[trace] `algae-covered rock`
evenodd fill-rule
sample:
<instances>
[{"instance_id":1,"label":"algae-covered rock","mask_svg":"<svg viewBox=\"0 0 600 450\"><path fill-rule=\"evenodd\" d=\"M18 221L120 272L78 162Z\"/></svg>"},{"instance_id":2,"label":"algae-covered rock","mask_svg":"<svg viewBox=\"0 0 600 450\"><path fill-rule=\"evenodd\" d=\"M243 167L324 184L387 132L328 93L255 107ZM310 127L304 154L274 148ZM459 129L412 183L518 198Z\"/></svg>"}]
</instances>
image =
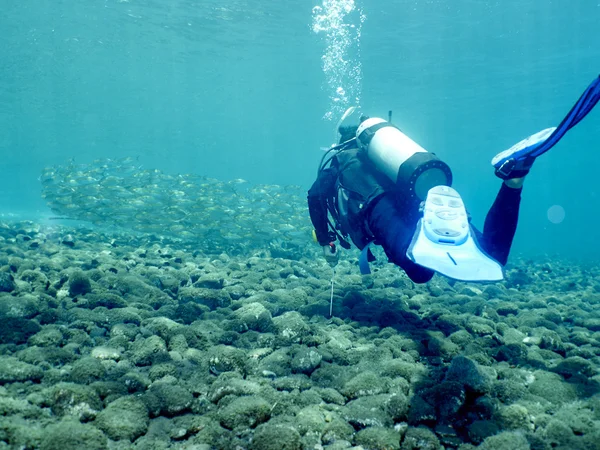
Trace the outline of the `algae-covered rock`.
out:
<instances>
[{"instance_id":1,"label":"algae-covered rock","mask_svg":"<svg viewBox=\"0 0 600 450\"><path fill-rule=\"evenodd\" d=\"M446 375L446 381L455 381L461 383L470 391L480 394L489 392L492 385L490 376L479 368L476 362L464 356L457 356L452 361Z\"/></svg>"},{"instance_id":2,"label":"algae-covered rock","mask_svg":"<svg viewBox=\"0 0 600 450\"><path fill-rule=\"evenodd\" d=\"M341 439L351 439L354 433L354 429L335 412L326 410L317 404L313 404L303 408L296 413L293 421L295 429L302 435L311 434L316 434L323 437L323 442L329 442Z\"/></svg>"},{"instance_id":3,"label":"algae-covered rock","mask_svg":"<svg viewBox=\"0 0 600 450\"><path fill-rule=\"evenodd\" d=\"M506 430L516 430L520 429L526 431L534 431L534 424L531 416L525 407L517 404L512 404L498 408L495 414L496 421L500 426L501 429Z\"/></svg>"},{"instance_id":4,"label":"algae-covered rock","mask_svg":"<svg viewBox=\"0 0 600 450\"><path fill-rule=\"evenodd\" d=\"M394 378L401 377L410 381L415 381L426 374L427 370L423 364L419 363L409 362L402 359L395 359L391 360L385 361L382 364L382 368L381 375Z\"/></svg>"},{"instance_id":5,"label":"algae-covered rock","mask_svg":"<svg viewBox=\"0 0 600 450\"><path fill-rule=\"evenodd\" d=\"M206 306L213 310L217 308L227 307L231 305L231 297L226 291L219 289L215 289L192 287L185 287L178 290L179 302L183 304L190 302L198 303L198 304Z\"/></svg>"},{"instance_id":6,"label":"algae-covered rock","mask_svg":"<svg viewBox=\"0 0 600 450\"><path fill-rule=\"evenodd\" d=\"M36 297L30 294L22 294L17 297L7 294L2 293L0 296L0 317L15 319L31 319L40 313L40 302Z\"/></svg>"},{"instance_id":7,"label":"algae-covered rock","mask_svg":"<svg viewBox=\"0 0 600 450\"><path fill-rule=\"evenodd\" d=\"M0 396L0 417L17 416L34 419L40 419L47 415L47 413L37 406L24 399L17 399L6 396Z\"/></svg>"},{"instance_id":8,"label":"algae-covered rock","mask_svg":"<svg viewBox=\"0 0 600 450\"><path fill-rule=\"evenodd\" d=\"M277 376L284 376L291 373L291 363L292 359L290 356L287 348L282 348L273 352L262 359L259 364L259 370L262 372L268 372L273 373Z\"/></svg>"},{"instance_id":9,"label":"algae-covered rock","mask_svg":"<svg viewBox=\"0 0 600 450\"><path fill-rule=\"evenodd\" d=\"M256 382L231 376L232 372L228 372L219 376L217 380L211 385L208 395L208 397L212 403L217 403L224 397L228 395L242 396L245 395L257 395L262 387Z\"/></svg>"},{"instance_id":10,"label":"algae-covered rock","mask_svg":"<svg viewBox=\"0 0 600 450\"><path fill-rule=\"evenodd\" d=\"M127 302L121 297L112 293L108 292L102 292L96 293L86 292L85 298L78 302L78 307L85 307L91 309L99 307L104 307L108 309L122 308L127 306Z\"/></svg>"},{"instance_id":11,"label":"algae-covered rock","mask_svg":"<svg viewBox=\"0 0 600 450\"><path fill-rule=\"evenodd\" d=\"M381 394L387 392L389 388L389 379L379 377L375 372L366 371L357 375L346 383L340 392L350 399L354 399L358 397Z\"/></svg>"},{"instance_id":12,"label":"algae-covered rock","mask_svg":"<svg viewBox=\"0 0 600 450\"><path fill-rule=\"evenodd\" d=\"M43 375L42 369L38 367L21 361L16 358L8 356L0 356L0 383L8 383L28 381L37 381L41 379Z\"/></svg>"},{"instance_id":13,"label":"algae-covered rock","mask_svg":"<svg viewBox=\"0 0 600 450\"><path fill-rule=\"evenodd\" d=\"M62 344L64 339L63 333L59 329L54 326L45 326L39 332L32 336L28 340L28 344L34 346L47 347L58 346Z\"/></svg>"},{"instance_id":14,"label":"algae-covered rock","mask_svg":"<svg viewBox=\"0 0 600 450\"><path fill-rule=\"evenodd\" d=\"M45 431L42 426L43 420L32 420L17 416L10 417L2 417L0 420L0 449L39 449ZM3 415L0 411L0 417Z\"/></svg>"},{"instance_id":15,"label":"algae-covered rock","mask_svg":"<svg viewBox=\"0 0 600 450\"><path fill-rule=\"evenodd\" d=\"M191 408L193 401L193 395L187 390L180 386L168 383L158 382L151 386L147 395L150 401L154 403L153 406L159 410L154 413L159 413L166 416L174 416L186 412ZM153 410L152 405L149 409ZM150 404L146 403L147 407Z\"/></svg>"},{"instance_id":16,"label":"algae-covered rock","mask_svg":"<svg viewBox=\"0 0 600 450\"><path fill-rule=\"evenodd\" d=\"M75 270L69 277L69 295L72 297L83 295L92 291L91 283L89 277L83 272L79 270Z\"/></svg>"},{"instance_id":17,"label":"algae-covered rock","mask_svg":"<svg viewBox=\"0 0 600 450\"><path fill-rule=\"evenodd\" d=\"M8 273L4 272L0 272L0 292L11 292L15 289L15 285L13 276Z\"/></svg>"},{"instance_id":18,"label":"algae-covered rock","mask_svg":"<svg viewBox=\"0 0 600 450\"><path fill-rule=\"evenodd\" d=\"M400 448L400 434L393 429L373 426L375 427L369 427L358 432L355 439L355 443L364 447L365 448L375 450L392 450Z\"/></svg>"},{"instance_id":19,"label":"algae-covered rock","mask_svg":"<svg viewBox=\"0 0 600 450\"><path fill-rule=\"evenodd\" d=\"M73 366L70 376L71 381L83 384L89 384L95 381L101 380L106 375L106 370L100 361L93 357L85 357L76 361Z\"/></svg>"},{"instance_id":20,"label":"algae-covered rock","mask_svg":"<svg viewBox=\"0 0 600 450\"><path fill-rule=\"evenodd\" d=\"M489 420L476 420L468 426L467 430L469 439L473 442L477 444L481 443L486 438L497 434L500 430L499 426L495 421Z\"/></svg>"},{"instance_id":21,"label":"algae-covered rock","mask_svg":"<svg viewBox=\"0 0 600 450\"><path fill-rule=\"evenodd\" d=\"M372 396L365 396L349 402L338 411L341 417L357 429L364 428L370 426L389 427L393 425L392 417L381 407L391 396L383 394Z\"/></svg>"},{"instance_id":22,"label":"algae-covered rock","mask_svg":"<svg viewBox=\"0 0 600 450\"><path fill-rule=\"evenodd\" d=\"M439 356L447 360L452 358L457 355L460 351L460 347L449 339L442 336L435 336L430 339L427 345L427 347L431 355Z\"/></svg>"},{"instance_id":23,"label":"algae-covered rock","mask_svg":"<svg viewBox=\"0 0 600 450\"><path fill-rule=\"evenodd\" d=\"M244 305L233 313L238 321L242 324L243 328L244 329L240 331L253 330L261 332L268 331L272 325L272 320L271 313L260 303L255 302Z\"/></svg>"},{"instance_id":24,"label":"algae-covered rock","mask_svg":"<svg viewBox=\"0 0 600 450\"><path fill-rule=\"evenodd\" d=\"M409 427L405 435L401 445L401 450L439 450L441 446L439 441L435 434L428 428L422 427Z\"/></svg>"},{"instance_id":25,"label":"algae-covered rock","mask_svg":"<svg viewBox=\"0 0 600 450\"><path fill-rule=\"evenodd\" d=\"M454 420L466 401L466 389L463 384L455 381L444 381L426 390L422 394L424 399L431 405L435 406L437 413L437 417L444 422L448 422Z\"/></svg>"},{"instance_id":26,"label":"algae-covered rock","mask_svg":"<svg viewBox=\"0 0 600 450\"><path fill-rule=\"evenodd\" d=\"M285 424L275 424L267 423L258 426L254 434L250 448L252 450L300 450L302 447L299 433L295 430L293 426Z\"/></svg>"},{"instance_id":27,"label":"algae-covered rock","mask_svg":"<svg viewBox=\"0 0 600 450\"><path fill-rule=\"evenodd\" d=\"M152 365L149 372L149 376L152 381L155 381L167 376L175 376L177 373L177 368L174 364L166 363L158 364Z\"/></svg>"},{"instance_id":28,"label":"algae-covered rock","mask_svg":"<svg viewBox=\"0 0 600 450\"><path fill-rule=\"evenodd\" d=\"M33 335L40 331L41 329L40 325L34 320L30 320L22 318L13 318L0 316L0 344L21 344L26 342Z\"/></svg>"},{"instance_id":29,"label":"algae-covered rock","mask_svg":"<svg viewBox=\"0 0 600 450\"><path fill-rule=\"evenodd\" d=\"M49 425L46 429L40 445L40 450L79 450L83 449L90 450L102 450L107 449L107 439L100 430L89 424L82 424L76 421L70 420L65 420L57 424Z\"/></svg>"},{"instance_id":30,"label":"algae-covered rock","mask_svg":"<svg viewBox=\"0 0 600 450\"><path fill-rule=\"evenodd\" d=\"M322 360L322 356L317 350L307 347L303 346L295 351L294 356L291 362L291 368L294 373L301 373L309 375L319 366Z\"/></svg>"},{"instance_id":31,"label":"algae-covered rock","mask_svg":"<svg viewBox=\"0 0 600 450\"><path fill-rule=\"evenodd\" d=\"M246 375L247 367L247 357L244 351L230 346L220 345L214 347L209 350L208 361L210 370L213 374L217 375L224 372L235 371Z\"/></svg>"},{"instance_id":32,"label":"algae-covered rock","mask_svg":"<svg viewBox=\"0 0 600 450\"><path fill-rule=\"evenodd\" d=\"M94 389L88 386L62 382L44 391L43 394L46 397L45 404L51 408L53 413L59 416L73 416L82 421L93 419L102 408L102 402Z\"/></svg>"},{"instance_id":33,"label":"algae-covered rock","mask_svg":"<svg viewBox=\"0 0 600 450\"><path fill-rule=\"evenodd\" d=\"M294 311L287 312L280 316L273 318L273 322L278 332L279 337L285 342L290 343L295 342L299 342L310 333L310 328L301 315Z\"/></svg>"},{"instance_id":34,"label":"algae-covered rock","mask_svg":"<svg viewBox=\"0 0 600 450\"><path fill-rule=\"evenodd\" d=\"M148 412L146 406L139 398L129 396L127 397L122 397L109 404L106 408L98 414L93 424L99 428L107 434L112 440L126 440L133 441L138 437L146 433L149 423Z\"/></svg>"},{"instance_id":35,"label":"algae-covered rock","mask_svg":"<svg viewBox=\"0 0 600 450\"><path fill-rule=\"evenodd\" d=\"M130 357L131 361L136 365L141 366L149 365L162 360L169 359L166 343L158 336L151 336L146 339L137 339L132 345L130 352L131 356Z\"/></svg>"},{"instance_id":36,"label":"algae-covered rock","mask_svg":"<svg viewBox=\"0 0 600 450\"><path fill-rule=\"evenodd\" d=\"M166 341L167 341L171 338L169 337L179 334L183 332L184 326L166 317L154 317L144 321L143 326L154 335L158 335L159 336Z\"/></svg>"},{"instance_id":37,"label":"algae-covered rock","mask_svg":"<svg viewBox=\"0 0 600 450\"><path fill-rule=\"evenodd\" d=\"M99 346L92 349L91 354L92 357L102 361L105 360L111 360L118 361L121 357L121 352L119 349L106 346Z\"/></svg>"},{"instance_id":38,"label":"algae-covered rock","mask_svg":"<svg viewBox=\"0 0 600 450\"><path fill-rule=\"evenodd\" d=\"M575 375L581 375L585 377L591 377L596 373L596 369L593 363L583 358L578 356L573 356L575 357L570 357L560 362L554 370L557 373L569 378Z\"/></svg>"},{"instance_id":39,"label":"algae-covered rock","mask_svg":"<svg viewBox=\"0 0 600 450\"><path fill-rule=\"evenodd\" d=\"M256 396L246 396L237 398L222 408L218 409L218 415L221 425L228 429L233 429L241 427L254 427L268 420L271 413L271 406L267 401L260 397Z\"/></svg>"},{"instance_id":40,"label":"algae-covered rock","mask_svg":"<svg viewBox=\"0 0 600 450\"><path fill-rule=\"evenodd\" d=\"M384 407L388 413L392 418L396 422L406 420L409 409L410 404L407 396L402 393L395 393L390 395L389 399L384 403Z\"/></svg>"},{"instance_id":41,"label":"algae-covered rock","mask_svg":"<svg viewBox=\"0 0 600 450\"><path fill-rule=\"evenodd\" d=\"M505 431L493 436L487 437L478 448L481 450L530 450L530 445L523 433L511 431Z\"/></svg>"},{"instance_id":42,"label":"algae-covered rock","mask_svg":"<svg viewBox=\"0 0 600 450\"><path fill-rule=\"evenodd\" d=\"M533 394L553 403L558 404L571 402L577 400L577 391L575 386L567 382L565 382L561 376L557 374L540 370L534 372L534 380L528 387L529 393Z\"/></svg>"},{"instance_id":43,"label":"algae-covered rock","mask_svg":"<svg viewBox=\"0 0 600 450\"><path fill-rule=\"evenodd\" d=\"M340 405L344 405L346 401L344 396L336 390L332 388L317 388L317 391L321 397L324 402Z\"/></svg>"}]
</instances>

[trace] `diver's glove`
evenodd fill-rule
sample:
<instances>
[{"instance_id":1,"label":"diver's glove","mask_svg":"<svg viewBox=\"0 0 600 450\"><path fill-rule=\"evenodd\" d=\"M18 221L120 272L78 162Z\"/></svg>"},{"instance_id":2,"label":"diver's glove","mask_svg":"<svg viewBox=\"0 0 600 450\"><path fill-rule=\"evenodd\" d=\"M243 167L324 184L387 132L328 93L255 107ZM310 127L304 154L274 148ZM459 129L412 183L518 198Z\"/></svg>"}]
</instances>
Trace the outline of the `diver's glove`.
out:
<instances>
[{"instance_id":1,"label":"diver's glove","mask_svg":"<svg viewBox=\"0 0 600 450\"><path fill-rule=\"evenodd\" d=\"M338 265L337 264L339 260L339 253L336 246L333 242L332 242L327 245L322 246L323 254L323 255L325 259L332 267L336 265Z\"/></svg>"}]
</instances>

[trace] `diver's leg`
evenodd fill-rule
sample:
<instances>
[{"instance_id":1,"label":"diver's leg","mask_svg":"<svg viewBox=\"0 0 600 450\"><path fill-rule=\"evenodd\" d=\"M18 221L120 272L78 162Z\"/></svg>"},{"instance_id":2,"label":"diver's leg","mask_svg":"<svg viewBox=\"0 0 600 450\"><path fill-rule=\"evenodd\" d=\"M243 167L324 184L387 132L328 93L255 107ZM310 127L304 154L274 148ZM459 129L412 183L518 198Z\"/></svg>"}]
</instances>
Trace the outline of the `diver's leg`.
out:
<instances>
[{"instance_id":1,"label":"diver's leg","mask_svg":"<svg viewBox=\"0 0 600 450\"><path fill-rule=\"evenodd\" d=\"M480 244L487 253L502 265L506 264L517 226L522 188L524 178L507 180L503 183L495 200L487 215L484 225L483 235Z\"/></svg>"},{"instance_id":2,"label":"diver's leg","mask_svg":"<svg viewBox=\"0 0 600 450\"><path fill-rule=\"evenodd\" d=\"M385 195L372 207L368 217L368 224L369 228L375 237L377 243L381 245L391 262L401 267L407 274L412 281L416 283L424 283L430 280L434 276L434 271L418 265L408 259L406 253L415 231L415 229L408 226L392 200Z\"/></svg>"}]
</instances>

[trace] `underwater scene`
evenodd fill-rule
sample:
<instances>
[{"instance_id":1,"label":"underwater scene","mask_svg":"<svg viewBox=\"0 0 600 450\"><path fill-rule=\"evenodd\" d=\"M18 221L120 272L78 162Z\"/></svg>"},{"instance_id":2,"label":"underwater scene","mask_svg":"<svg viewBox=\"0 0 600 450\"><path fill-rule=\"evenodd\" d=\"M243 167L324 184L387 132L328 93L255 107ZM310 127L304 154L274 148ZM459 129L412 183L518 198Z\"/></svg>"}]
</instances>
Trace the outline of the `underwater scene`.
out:
<instances>
[{"instance_id":1,"label":"underwater scene","mask_svg":"<svg viewBox=\"0 0 600 450\"><path fill-rule=\"evenodd\" d=\"M290 3L272 0L24 0L3 3L0 25L0 449L355 450L600 450L600 207L597 167L600 162L600 0L481 0L303 0Z\"/></svg>"}]
</instances>

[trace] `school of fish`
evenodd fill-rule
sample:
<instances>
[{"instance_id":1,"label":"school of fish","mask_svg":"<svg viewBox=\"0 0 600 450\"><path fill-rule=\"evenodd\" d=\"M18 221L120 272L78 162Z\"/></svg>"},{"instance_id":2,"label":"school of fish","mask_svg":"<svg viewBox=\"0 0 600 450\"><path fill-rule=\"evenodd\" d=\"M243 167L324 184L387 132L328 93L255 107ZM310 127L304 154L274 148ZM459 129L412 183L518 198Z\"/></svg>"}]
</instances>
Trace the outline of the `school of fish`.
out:
<instances>
[{"instance_id":1,"label":"school of fish","mask_svg":"<svg viewBox=\"0 0 600 450\"><path fill-rule=\"evenodd\" d=\"M89 164L69 164L44 168L40 178L42 186L42 196L52 211L63 218L90 222L97 226L114 227L189 241L205 251L235 251L242 252L282 245L288 248L310 244L312 229L306 205L306 195L300 186L254 185L240 179L226 182L194 174L170 175L157 170L142 169L132 158L115 159L99 159Z\"/></svg>"}]
</instances>

